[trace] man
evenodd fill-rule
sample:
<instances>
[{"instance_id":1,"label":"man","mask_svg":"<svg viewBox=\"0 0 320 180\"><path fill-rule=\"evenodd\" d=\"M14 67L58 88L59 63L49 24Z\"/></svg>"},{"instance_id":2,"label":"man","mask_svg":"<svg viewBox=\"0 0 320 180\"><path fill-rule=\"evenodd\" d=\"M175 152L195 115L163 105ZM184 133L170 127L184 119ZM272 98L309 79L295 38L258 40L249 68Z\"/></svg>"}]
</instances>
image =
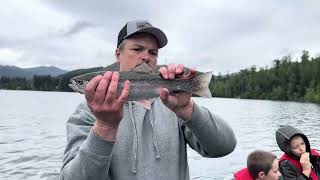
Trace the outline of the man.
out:
<instances>
[{"instance_id":1,"label":"man","mask_svg":"<svg viewBox=\"0 0 320 180\"><path fill-rule=\"evenodd\" d=\"M218 117L213 115L206 109L193 102L190 93L183 92L176 94L171 94L164 87L160 92L160 98L147 99L136 101L126 101L130 90L130 82L126 81L122 93L117 98L116 94L119 72L107 72L102 76L97 76L88 83L85 89L86 102L79 105L77 109L67 122L67 134L68 140L61 172L61 178L83 180L88 179L101 180L112 179L116 180L135 179L160 179L181 180L189 179L186 144L191 147L205 157L219 157L224 156L232 152L236 145L236 140L232 129L222 120ZM116 58L120 65L120 71L129 71L133 68L145 62L152 68L156 68L159 49L167 45L167 38L163 31L153 26L148 21L130 21L119 31L117 47L115 54ZM183 71L183 65L176 65L172 64L159 69L164 79L173 79Z\"/></svg>"},{"instance_id":2,"label":"man","mask_svg":"<svg viewBox=\"0 0 320 180\"><path fill-rule=\"evenodd\" d=\"M278 180L281 176L281 175L279 171L279 162L274 154L270 152L261 150L256 150L252 152L248 155L247 162L247 168L245 168L239 171L234 174L234 179L237 180Z\"/></svg>"}]
</instances>

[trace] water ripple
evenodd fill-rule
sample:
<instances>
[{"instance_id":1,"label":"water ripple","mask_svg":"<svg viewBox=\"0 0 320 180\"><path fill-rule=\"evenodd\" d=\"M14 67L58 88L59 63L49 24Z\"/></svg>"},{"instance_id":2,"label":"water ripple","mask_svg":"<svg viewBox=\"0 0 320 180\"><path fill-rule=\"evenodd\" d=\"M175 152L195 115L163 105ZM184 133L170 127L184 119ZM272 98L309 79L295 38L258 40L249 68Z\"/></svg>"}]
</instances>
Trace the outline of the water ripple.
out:
<instances>
[{"instance_id":1,"label":"water ripple","mask_svg":"<svg viewBox=\"0 0 320 180\"><path fill-rule=\"evenodd\" d=\"M13 160L7 161L9 162L6 162L10 164L11 162L12 164L24 162L29 161L34 161L40 157L37 156L29 156L25 157L20 157Z\"/></svg>"},{"instance_id":2,"label":"water ripple","mask_svg":"<svg viewBox=\"0 0 320 180\"><path fill-rule=\"evenodd\" d=\"M0 179L24 179L28 180L41 179L58 179L59 174L62 161L63 152L66 144L65 125L67 119L81 101L83 101L77 93L70 93L19 91L1 91L0 98L0 134L0 154L4 156L0 156ZM319 136L320 128L320 106L309 103L302 103L271 101L216 98L212 99L194 98L195 102L206 107L227 121L234 130L238 143L236 149L232 153L227 156L219 158L204 158L190 148L188 148L188 154L191 179L199 180L204 179L228 179L233 173L246 165L246 157L252 150L259 149L269 150L278 155L282 154L275 141L275 131L281 124L290 124L296 126L304 132L309 137L311 145L319 150L320 140ZM57 104L56 99L63 99L64 104Z\"/></svg>"}]
</instances>

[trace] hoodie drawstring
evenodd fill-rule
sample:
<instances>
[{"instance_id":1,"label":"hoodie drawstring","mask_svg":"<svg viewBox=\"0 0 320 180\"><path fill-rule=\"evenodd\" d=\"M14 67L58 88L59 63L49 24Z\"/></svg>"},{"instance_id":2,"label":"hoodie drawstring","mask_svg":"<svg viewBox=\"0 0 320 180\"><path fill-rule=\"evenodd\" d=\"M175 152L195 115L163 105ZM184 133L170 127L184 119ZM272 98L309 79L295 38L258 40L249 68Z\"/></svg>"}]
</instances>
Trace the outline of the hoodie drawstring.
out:
<instances>
[{"instance_id":1,"label":"hoodie drawstring","mask_svg":"<svg viewBox=\"0 0 320 180\"><path fill-rule=\"evenodd\" d=\"M157 138L153 122L154 121L153 116L152 110L150 110L150 122L152 127L153 135L153 142L156 152L156 159L160 159L160 154L157 144Z\"/></svg>"},{"instance_id":2,"label":"hoodie drawstring","mask_svg":"<svg viewBox=\"0 0 320 180\"><path fill-rule=\"evenodd\" d=\"M137 164L138 146L138 136L137 131L136 122L133 111L133 106L131 101L128 102L129 106L129 112L131 121L134 129L133 138L133 153L134 157L132 165L132 173L136 174L137 172ZM149 115L151 127L152 127L153 139L153 144L155 149L156 159L160 159L160 153L157 143L158 145L158 142L154 126L154 120L152 111L150 108L150 115Z\"/></svg>"},{"instance_id":3,"label":"hoodie drawstring","mask_svg":"<svg viewBox=\"0 0 320 180\"><path fill-rule=\"evenodd\" d=\"M129 110L130 118L132 122L134 130L133 137L134 137L133 146L133 150L134 158L132 166L132 173L136 174L137 172L137 159L138 149L138 145L137 130L135 122L135 117L134 119L133 113L132 102L129 101Z\"/></svg>"}]
</instances>

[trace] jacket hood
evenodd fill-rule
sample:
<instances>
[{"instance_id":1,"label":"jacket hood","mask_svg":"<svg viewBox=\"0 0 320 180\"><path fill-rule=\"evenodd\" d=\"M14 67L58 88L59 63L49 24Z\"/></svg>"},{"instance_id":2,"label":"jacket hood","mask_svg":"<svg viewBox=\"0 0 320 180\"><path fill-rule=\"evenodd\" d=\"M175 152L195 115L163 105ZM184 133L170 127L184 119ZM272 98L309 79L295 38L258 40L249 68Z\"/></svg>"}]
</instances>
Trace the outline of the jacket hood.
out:
<instances>
[{"instance_id":1,"label":"jacket hood","mask_svg":"<svg viewBox=\"0 0 320 180\"><path fill-rule=\"evenodd\" d=\"M304 140L306 145L306 152L309 152L310 154L310 144L308 138L298 129L294 127L289 125L284 125L286 126L281 126L276 132L276 140L279 147L283 152L289 155L294 156L291 151L290 145L290 141L292 137L296 135L300 135Z\"/></svg>"}]
</instances>

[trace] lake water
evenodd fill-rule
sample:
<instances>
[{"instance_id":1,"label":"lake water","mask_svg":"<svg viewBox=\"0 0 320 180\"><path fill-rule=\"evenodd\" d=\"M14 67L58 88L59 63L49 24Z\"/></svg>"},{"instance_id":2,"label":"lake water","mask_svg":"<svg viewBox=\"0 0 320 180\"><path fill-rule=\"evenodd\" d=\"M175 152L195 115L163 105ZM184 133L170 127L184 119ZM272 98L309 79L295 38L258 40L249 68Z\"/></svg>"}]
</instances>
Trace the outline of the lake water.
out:
<instances>
[{"instance_id":1,"label":"lake water","mask_svg":"<svg viewBox=\"0 0 320 180\"><path fill-rule=\"evenodd\" d=\"M82 95L75 93L53 92L15 91L0 90L0 180L6 180L25 179L29 180L42 179L56 179L59 174L64 148L66 143L65 130L65 124L68 118L80 102L84 100ZM237 137L238 143L234 152L225 157L213 159L209 158L203 158L191 149L189 149L188 153L191 179L201 180L214 179L230 179L233 173L246 165L246 157L253 149L262 149L269 150L278 155L281 154L275 140L275 131L280 125L289 124L297 127L307 135L313 148L320 149L320 141L319 137L320 127L320 106L315 104L305 103L270 101L216 98L210 99L195 98L194 100L199 104L208 108L213 112L224 118L233 128Z\"/></svg>"}]
</instances>

